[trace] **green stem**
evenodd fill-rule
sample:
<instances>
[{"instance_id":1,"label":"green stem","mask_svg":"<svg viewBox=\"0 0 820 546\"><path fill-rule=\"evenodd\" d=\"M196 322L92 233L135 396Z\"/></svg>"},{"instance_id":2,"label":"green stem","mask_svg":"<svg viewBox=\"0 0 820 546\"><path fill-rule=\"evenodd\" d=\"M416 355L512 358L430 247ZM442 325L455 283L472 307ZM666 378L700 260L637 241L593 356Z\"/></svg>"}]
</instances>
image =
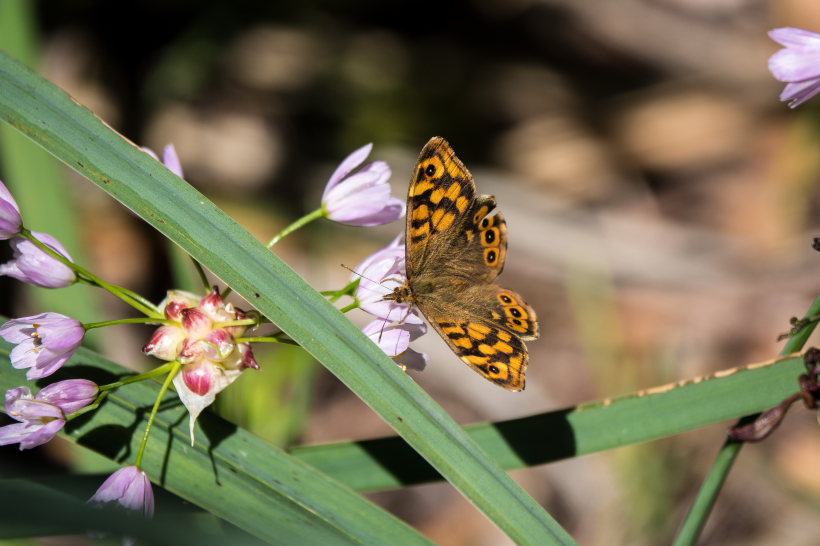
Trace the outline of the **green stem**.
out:
<instances>
[{"instance_id":1,"label":"green stem","mask_svg":"<svg viewBox=\"0 0 820 546\"><path fill-rule=\"evenodd\" d=\"M107 391L102 391L91 405L85 407L70 414L66 416L66 421L69 421L83 414L96 409L107 396L110 393Z\"/></svg>"},{"instance_id":2,"label":"green stem","mask_svg":"<svg viewBox=\"0 0 820 546\"><path fill-rule=\"evenodd\" d=\"M198 261L191 257L191 259L199 275L201 281L205 289L206 294L210 292L211 290L208 279L202 266Z\"/></svg>"},{"instance_id":3,"label":"green stem","mask_svg":"<svg viewBox=\"0 0 820 546\"><path fill-rule=\"evenodd\" d=\"M113 325L138 323L151 324L179 325L180 322L169 319L161 319L150 317L142 317L138 318L121 319L85 324L83 325L86 331L91 329L104 327Z\"/></svg>"},{"instance_id":4,"label":"green stem","mask_svg":"<svg viewBox=\"0 0 820 546\"><path fill-rule=\"evenodd\" d=\"M49 255L84 277L83 281L92 283L107 290L121 299L139 310L148 316L162 317L162 313L159 312L158 308L140 296L126 289L106 283L81 267L75 264L34 237L30 231L26 229L22 229L19 235L28 239Z\"/></svg>"},{"instance_id":5,"label":"green stem","mask_svg":"<svg viewBox=\"0 0 820 546\"><path fill-rule=\"evenodd\" d=\"M125 385L149 379L163 375L173 368L176 363L174 360L173 362L169 362L148 372L134 376L131 376L111 384L104 385L99 387L100 391L109 391Z\"/></svg>"},{"instance_id":6,"label":"green stem","mask_svg":"<svg viewBox=\"0 0 820 546\"><path fill-rule=\"evenodd\" d=\"M344 307L340 310L342 313L346 313L350 311L359 307L360 303L357 299L355 301L348 305Z\"/></svg>"},{"instance_id":7,"label":"green stem","mask_svg":"<svg viewBox=\"0 0 820 546\"><path fill-rule=\"evenodd\" d=\"M322 296L332 296L328 301L331 303L333 303L345 295L353 295L358 287L360 282L360 277L348 283L344 288L334 292L322 292Z\"/></svg>"},{"instance_id":8,"label":"green stem","mask_svg":"<svg viewBox=\"0 0 820 546\"><path fill-rule=\"evenodd\" d=\"M255 319L245 319L229 321L213 323L213 329L223 328L234 326L246 326L257 325L259 322L259 320L254 318Z\"/></svg>"},{"instance_id":9,"label":"green stem","mask_svg":"<svg viewBox=\"0 0 820 546\"><path fill-rule=\"evenodd\" d=\"M161 388L150 415L148 421L142 441L136 458L135 465L137 468L141 468L141 464L150 431L160 404L165 393L181 365L178 361L171 362L172 368Z\"/></svg>"},{"instance_id":10,"label":"green stem","mask_svg":"<svg viewBox=\"0 0 820 546\"><path fill-rule=\"evenodd\" d=\"M723 484L733 464L739 453L743 443L727 440L719 451L718 455L702 485L692 506L687 514L675 540L674 546L691 546L695 544L703 528ZM780 354L784 356L800 351L816 327L818 322L810 322L788 340ZM810 319L820 312L820 296L818 296L803 319ZM742 425L752 421L757 415L745 417L739 421L737 425Z\"/></svg>"},{"instance_id":11,"label":"green stem","mask_svg":"<svg viewBox=\"0 0 820 546\"><path fill-rule=\"evenodd\" d=\"M224 300L232 291L233 290L229 287L226 287L224 291L221 294L222 299Z\"/></svg>"},{"instance_id":12,"label":"green stem","mask_svg":"<svg viewBox=\"0 0 820 546\"><path fill-rule=\"evenodd\" d=\"M235 343L258 342L267 342L294 345L298 346L298 343L290 339L280 339L276 337L272 336L266 336L264 337L247 337L235 338Z\"/></svg>"},{"instance_id":13,"label":"green stem","mask_svg":"<svg viewBox=\"0 0 820 546\"><path fill-rule=\"evenodd\" d=\"M283 238L292 232L302 227L313 220L326 216L326 213L323 207L322 207L297 220L288 226L271 240L267 245L270 248Z\"/></svg>"}]
</instances>

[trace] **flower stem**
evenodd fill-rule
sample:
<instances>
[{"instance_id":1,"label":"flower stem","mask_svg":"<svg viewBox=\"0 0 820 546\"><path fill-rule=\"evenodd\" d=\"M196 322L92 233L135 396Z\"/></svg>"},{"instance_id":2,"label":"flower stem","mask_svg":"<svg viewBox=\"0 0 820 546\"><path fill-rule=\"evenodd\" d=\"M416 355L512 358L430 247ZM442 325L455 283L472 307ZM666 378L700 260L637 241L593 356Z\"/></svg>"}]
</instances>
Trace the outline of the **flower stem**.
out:
<instances>
[{"instance_id":1,"label":"flower stem","mask_svg":"<svg viewBox=\"0 0 820 546\"><path fill-rule=\"evenodd\" d=\"M209 293L211 289L209 282L202 266L198 261L191 257L191 259L199 275L205 289L205 293Z\"/></svg>"},{"instance_id":2,"label":"flower stem","mask_svg":"<svg viewBox=\"0 0 820 546\"><path fill-rule=\"evenodd\" d=\"M169 319L161 319L150 317L142 317L138 318L121 319L85 324L83 325L86 331L96 328L99 328L112 325L139 323L150 324L160 324L171 325L178 324L180 322Z\"/></svg>"},{"instance_id":3,"label":"flower stem","mask_svg":"<svg viewBox=\"0 0 820 546\"><path fill-rule=\"evenodd\" d=\"M70 414L66 416L65 420L69 421L83 414L96 409L107 396L108 396L109 392L107 391L102 391L98 396L93 403Z\"/></svg>"},{"instance_id":4,"label":"flower stem","mask_svg":"<svg viewBox=\"0 0 820 546\"><path fill-rule=\"evenodd\" d=\"M313 220L326 216L324 208L319 208L294 222L273 238L267 245L270 248L287 235L296 230L302 227Z\"/></svg>"},{"instance_id":5,"label":"flower stem","mask_svg":"<svg viewBox=\"0 0 820 546\"><path fill-rule=\"evenodd\" d=\"M360 277L348 283L344 288L334 292L322 292L322 295L331 297L328 301L331 303L333 303L345 295L353 295L358 287L360 282Z\"/></svg>"},{"instance_id":6,"label":"flower stem","mask_svg":"<svg viewBox=\"0 0 820 546\"><path fill-rule=\"evenodd\" d=\"M361 303L357 300L353 300L355 301L339 310L343 313L346 313L350 311L359 307Z\"/></svg>"},{"instance_id":7,"label":"flower stem","mask_svg":"<svg viewBox=\"0 0 820 546\"><path fill-rule=\"evenodd\" d=\"M294 345L298 346L298 343L290 339L280 339L276 337L270 336L264 337L245 337L235 338L235 342L239 343L252 342L267 342Z\"/></svg>"},{"instance_id":8,"label":"flower stem","mask_svg":"<svg viewBox=\"0 0 820 546\"><path fill-rule=\"evenodd\" d=\"M150 415L148 421L142 441L139 449L135 463L136 467L141 469L141 464L150 431L160 404L165 393L181 365L179 361L170 362L171 370L161 388Z\"/></svg>"},{"instance_id":9,"label":"flower stem","mask_svg":"<svg viewBox=\"0 0 820 546\"><path fill-rule=\"evenodd\" d=\"M99 387L100 391L107 391L115 389L124 385L146 380L155 377L163 375L173 368L176 362L169 362L148 372L134 376L128 377L117 382L105 385Z\"/></svg>"},{"instance_id":10,"label":"flower stem","mask_svg":"<svg viewBox=\"0 0 820 546\"><path fill-rule=\"evenodd\" d=\"M254 318L255 319L245 319L229 321L213 323L213 329L224 328L234 326L245 326L258 325L259 320Z\"/></svg>"},{"instance_id":11,"label":"flower stem","mask_svg":"<svg viewBox=\"0 0 820 546\"><path fill-rule=\"evenodd\" d=\"M26 229L22 229L19 235L26 238L31 241L42 250L83 277L80 280L94 284L107 290L127 303L136 308L148 316L158 317L162 317L162 313L159 312L158 308L141 296L124 288L108 284L103 281L81 267L75 264L51 248L34 237L30 231Z\"/></svg>"}]
</instances>

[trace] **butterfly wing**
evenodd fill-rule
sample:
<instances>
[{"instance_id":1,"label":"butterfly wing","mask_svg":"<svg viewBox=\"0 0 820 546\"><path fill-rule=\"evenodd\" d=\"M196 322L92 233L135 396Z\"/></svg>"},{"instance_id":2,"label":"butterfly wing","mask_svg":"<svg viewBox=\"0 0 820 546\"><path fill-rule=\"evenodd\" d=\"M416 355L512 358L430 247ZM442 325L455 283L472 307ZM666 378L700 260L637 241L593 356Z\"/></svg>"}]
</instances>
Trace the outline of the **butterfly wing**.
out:
<instances>
[{"instance_id":1,"label":"butterfly wing","mask_svg":"<svg viewBox=\"0 0 820 546\"><path fill-rule=\"evenodd\" d=\"M449 240L458 232L463 220L471 209L475 201L475 187L472 176L463 164L456 156L446 140L435 136L422 149L413 174L408 192L406 224L406 266L408 279L423 269L427 264L434 260L441 248L442 241Z\"/></svg>"},{"instance_id":2,"label":"butterfly wing","mask_svg":"<svg viewBox=\"0 0 820 546\"><path fill-rule=\"evenodd\" d=\"M462 292L449 294L419 302L418 306L431 324L461 360L486 379L508 390L521 391L525 386L525 373L528 360L528 353L524 340L536 339L539 334L535 312L513 291L494 285L476 285L465 288Z\"/></svg>"}]
</instances>

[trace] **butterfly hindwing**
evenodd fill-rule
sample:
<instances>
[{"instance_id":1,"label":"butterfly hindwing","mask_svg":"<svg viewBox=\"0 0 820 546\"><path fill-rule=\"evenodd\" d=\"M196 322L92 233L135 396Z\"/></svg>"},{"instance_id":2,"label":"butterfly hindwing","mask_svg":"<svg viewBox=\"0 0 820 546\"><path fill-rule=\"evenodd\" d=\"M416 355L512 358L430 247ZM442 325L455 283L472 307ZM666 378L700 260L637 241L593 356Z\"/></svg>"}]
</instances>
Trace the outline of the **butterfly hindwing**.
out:
<instances>
[{"instance_id":1,"label":"butterfly hindwing","mask_svg":"<svg viewBox=\"0 0 820 546\"><path fill-rule=\"evenodd\" d=\"M457 234L465 216L472 208L475 197L475 186L471 175L444 139L437 137L430 140L420 154L409 188L407 204L406 237L406 264L408 278L424 268L426 264L433 260L447 241Z\"/></svg>"}]
</instances>

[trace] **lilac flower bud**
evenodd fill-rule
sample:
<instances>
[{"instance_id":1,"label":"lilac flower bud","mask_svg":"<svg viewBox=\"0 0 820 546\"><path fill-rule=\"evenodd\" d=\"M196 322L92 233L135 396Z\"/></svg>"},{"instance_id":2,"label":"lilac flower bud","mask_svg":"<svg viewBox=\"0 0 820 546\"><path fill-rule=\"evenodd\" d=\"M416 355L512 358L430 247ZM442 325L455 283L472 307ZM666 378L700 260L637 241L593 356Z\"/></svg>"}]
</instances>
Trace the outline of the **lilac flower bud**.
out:
<instances>
[{"instance_id":1,"label":"lilac flower bud","mask_svg":"<svg viewBox=\"0 0 820 546\"><path fill-rule=\"evenodd\" d=\"M177 326L165 325L158 328L154 333L148 343L144 346L142 350L144 354L154 356L163 360L172 361L176 359L179 353L181 343L185 338L185 334L181 328Z\"/></svg>"},{"instance_id":2,"label":"lilac flower bud","mask_svg":"<svg viewBox=\"0 0 820 546\"><path fill-rule=\"evenodd\" d=\"M30 240L20 237L15 237L10 242L14 249L13 259L5 264L0 265L0 275L7 275L26 283L45 288L61 288L69 286L78 280L73 270L45 252ZM32 232L36 239L67 259L73 261L66 249L52 236L44 233Z\"/></svg>"},{"instance_id":3,"label":"lilac flower bud","mask_svg":"<svg viewBox=\"0 0 820 546\"><path fill-rule=\"evenodd\" d=\"M174 147L172 143L170 143L165 146L163 153L163 159L162 161L163 165L180 178L184 178L180 162ZM153 150L147 147L142 147L142 150L152 156L155 160L159 161L159 158Z\"/></svg>"},{"instance_id":4,"label":"lilac flower bud","mask_svg":"<svg viewBox=\"0 0 820 546\"><path fill-rule=\"evenodd\" d=\"M0 445L20 443L20 450L29 449L48 442L65 424L64 412L57 406L47 402L34 399L28 387L19 387L5 391L5 413L21 423L4 426L0 428Z\"/></svg>"},{"instance_id":5,"label":"lilac flower bud","mask_svg":"<svg viewBox=\"0 0 820 546\"><path fill-rule=\"evenodd\" d=\"M768 36L785 47L770 57L768 65L771 72L778 81L789 82L780 96L780 101L790 101L789 106L794 108L820 92L820 64L817 60L820 56L820 34L796 28L788 27L771 30Z\"/></svg>"},{"instance_id":6,"label":"lilac flower bud","mask_svg":"<svg viewBox=\"0 0 820 546\"><path fill-rule=\"evenodd\" d=\"M139 512L145 517L150 519L154 512L154 499L150 481L144 473L135 466L128 466L117 471L109 477L89 500L88 503L94 503L99 507L109 504L125 508L129 512Z\"/></svg>"},{"instance_id":7,"label":"lilac flower bud","mask_svg":"<svg viewBox=\"0 0 820 546\"><path fill-rule=\"evenodd\" d=\"M384 162L378 161L366 165L353 175L345 178L353 169L360 165L369 154L373 144L368 144L349 155L337 168L328 181L322 199L322 206L329 219L345 224L359 226L374 226L389 223L403 216L406 209L404 201L391 196L388 181L391 175L390 167Z\"/></svg>"},{"instance_id":8,"label":"lilac flower bud","mask_svg":"<svg viewBox=\"0 0 820 546\"><path fill-rule=\"evenodd\" d=\"M0 182L0 240L6 240L18 234L22 228L22 222L18 206L8 190L2 182Z\"/></svg>"},{"instance_id":9,"label":"lilac flower bud","mask_svg":"<svg viewBox=\"0 0 820 546\"><path fill-rule=\"evenodd\" d=\"M36 399L58 406L66 415L70 414L91 404L96 398L99 393L99 387L94 383L84 379L74 379L57 382L42 389L36 394Z\"/></svg>"},{"instance_id":10,"label":"lilac flower bud","mask_svg":"<svg viewBox=\"0 0 820 546\"><path fill-rule=\"evenodd\" d=\"M13 367L17 369L30 368L26 375L29 380L45 377L55 372L70 358L80 345L85 333L83 325L78 321L56 313L43 313L33 316L10 320L0 328L0 335L5 341L18 344L11 352L10 357Z\"/></svg>"}]
</instances>

